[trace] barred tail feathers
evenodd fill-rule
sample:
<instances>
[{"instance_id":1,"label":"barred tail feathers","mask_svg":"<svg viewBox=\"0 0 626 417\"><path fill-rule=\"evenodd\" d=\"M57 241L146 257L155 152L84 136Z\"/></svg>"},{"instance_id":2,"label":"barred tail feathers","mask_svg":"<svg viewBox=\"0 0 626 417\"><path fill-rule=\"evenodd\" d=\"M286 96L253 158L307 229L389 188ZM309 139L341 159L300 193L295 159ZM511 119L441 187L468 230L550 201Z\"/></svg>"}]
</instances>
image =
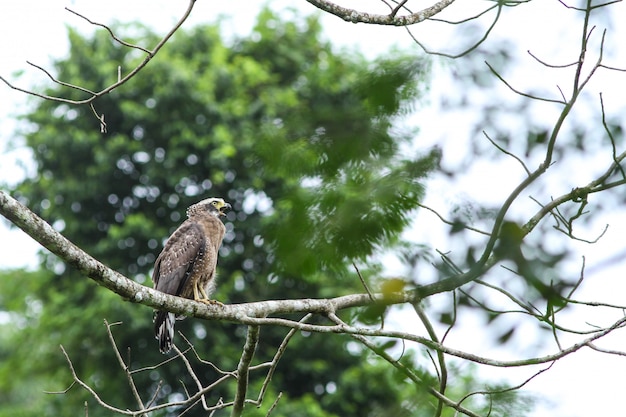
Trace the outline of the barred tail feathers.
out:
<instances>
[{"instance_id":1,"label":"barred tail feathers","mask_svg":"<svg viewBox=\"0 0 626 417\"><path fill-rule=\"evenodd\" d=\"M159 342L159 348L160 352L165 354L171 350L172 346L172 342L174 335L175 314L164 311L157 311L154 322L155 324L155 337Z\"/></svg>"}]
</instances>

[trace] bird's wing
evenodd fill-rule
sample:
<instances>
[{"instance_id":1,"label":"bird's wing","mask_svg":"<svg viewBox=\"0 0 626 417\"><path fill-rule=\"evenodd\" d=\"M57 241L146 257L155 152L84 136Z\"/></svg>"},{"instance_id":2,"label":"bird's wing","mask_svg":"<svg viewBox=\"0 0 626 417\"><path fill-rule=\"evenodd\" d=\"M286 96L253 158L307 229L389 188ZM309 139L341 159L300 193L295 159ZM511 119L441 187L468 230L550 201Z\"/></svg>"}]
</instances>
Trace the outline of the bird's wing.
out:
<instances>
[{"instance_id":1,"label":"bird's wing","mask_svg":"<svg viewBox=\"0 0 626 417\"><path fill-rule=\"evenodd\" d=\"M205 241L206 238L201 227L197 224L192 222L185 222L176 230L168 240L163 250L155 262L155 267L153 273L154 288L159 291L170 294L179 295L184 289L193 270L195 262L204 255Z\"/></svg>"}]
</instances>

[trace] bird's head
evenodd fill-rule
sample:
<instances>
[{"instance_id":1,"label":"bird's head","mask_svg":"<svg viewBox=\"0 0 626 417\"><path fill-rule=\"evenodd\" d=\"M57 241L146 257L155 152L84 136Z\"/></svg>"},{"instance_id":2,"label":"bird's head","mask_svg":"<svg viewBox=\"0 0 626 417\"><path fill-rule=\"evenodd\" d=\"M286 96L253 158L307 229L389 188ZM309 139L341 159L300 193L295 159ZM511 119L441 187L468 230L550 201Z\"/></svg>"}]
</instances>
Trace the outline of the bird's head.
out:
<instances>
[{"instance_id":1,"label":"bird's head","mask_svg":"<svg viewBox=\"0 0 626 417\"><path fill-rule=\"evenodd\" d=\"M188 217L194 214L203 212L207 212L216 216L217 217L226 215L226 212L232 208L230 204L226 202L221 198L208 198L193 205L188 208L187 213Z\"/></svg>"}]
</instances>

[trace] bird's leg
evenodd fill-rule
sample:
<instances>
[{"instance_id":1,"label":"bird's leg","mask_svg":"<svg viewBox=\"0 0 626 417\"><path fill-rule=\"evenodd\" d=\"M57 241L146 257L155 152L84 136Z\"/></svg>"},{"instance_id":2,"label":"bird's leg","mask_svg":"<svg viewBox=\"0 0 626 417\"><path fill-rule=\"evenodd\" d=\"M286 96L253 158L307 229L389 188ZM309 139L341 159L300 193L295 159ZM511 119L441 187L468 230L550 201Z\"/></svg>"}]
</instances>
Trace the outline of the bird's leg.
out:
<instances>
[{"instance_id":1,"label":"bird's leg","mask_svg":"<svg viewBox=\"0 0 626 417\"><path fill-rule=\"evenodd\" d=\"M205 289L196 282L194 285L194 300L208 305L212 305L223 306L223 303L220 302L216 300L209 299L208 295L206 293ZM200 297L198 296L198 292L200 293Z\"/></svg>"},{"instance_id":2,"label":"bird's leg","mask_svg":"<svg viewBox=\"0 0 626 417\"><path fill-rule=\"evenodd\" d=\"M199 301L200 299L200 297L198 293L198 286L196 281L193 286L193 297L195 301Z\"/></svg>"}]
</instances>

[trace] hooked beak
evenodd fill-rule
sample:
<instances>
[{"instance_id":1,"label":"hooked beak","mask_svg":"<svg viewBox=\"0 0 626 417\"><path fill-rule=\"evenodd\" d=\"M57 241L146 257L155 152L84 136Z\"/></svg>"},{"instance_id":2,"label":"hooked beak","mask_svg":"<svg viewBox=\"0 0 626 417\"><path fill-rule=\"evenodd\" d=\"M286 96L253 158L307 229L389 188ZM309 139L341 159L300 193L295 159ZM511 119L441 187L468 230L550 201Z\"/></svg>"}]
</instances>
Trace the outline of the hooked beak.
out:
<instances>
[{"instance_id":1,"label":"hooked beak","mask_svg":"<svg viewBox=\"0 0 626 417\"><path fill-rule=\"evenodd\" d=\"M224 203L224 205L219 208L219 212L220 216L225 216L227 211L231 210L232 208L232 206L228 203Z\"/></svg>"}]
</instances>

